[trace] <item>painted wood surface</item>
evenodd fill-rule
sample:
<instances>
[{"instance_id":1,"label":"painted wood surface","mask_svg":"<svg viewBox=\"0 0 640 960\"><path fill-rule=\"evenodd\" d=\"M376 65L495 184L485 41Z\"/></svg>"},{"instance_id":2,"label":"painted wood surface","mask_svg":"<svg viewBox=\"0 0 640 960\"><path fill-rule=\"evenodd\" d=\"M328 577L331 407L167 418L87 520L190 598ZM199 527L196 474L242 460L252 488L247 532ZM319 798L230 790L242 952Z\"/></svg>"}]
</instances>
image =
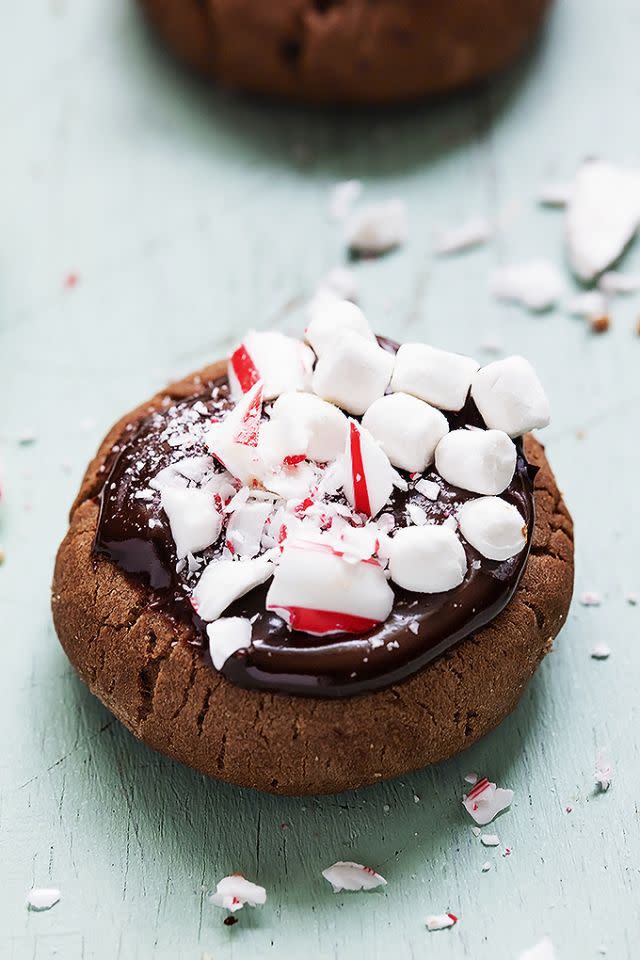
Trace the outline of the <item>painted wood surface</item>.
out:
<instances>
[{"instance_id":1,"label":"painted wood surface","mask_svg":"<svg viewBox=\"0 0 640 960\"><path fill-rule=\"evenodd\" d=\"M542 39L525 62L495 86L447 102L384 112L334 114L235 99L190 81L152 44L128 0L32 0L3 10L1 119L0 450L5 490L0 529L6 560L0 570L1 874L0 955L15 960L144 960L260 960L264 958L415 958L509 960L549 932L561 958L638 957L640 834L638 819L640 610L625 603L625 592L638 589L640 339L633 334L639 300L617 299L610 333L597 339L560 310L538 317L490 302L487 273L497 263L532 255L563 256L561 216L535 206L541 181L569 175L583 155L639 158L640 10L635 0L560 0ZM168 380L219 356L245 326L297 328L301 304L321 275L345 256L339 230L327 220L327 191L333 181L360 176L368 199L403 196L411 210L411 242L394 256L356 266L363 304L376 329L401 338L412 336L489 359L482 346L490 337L533 359L550 390L555 416L544 438L577 525L577 589L602 592L601 608L574 607L569 623L512 718L465 755L425 772L359 792L330 798L274 799L211 782L152 753L129 736L85 690L59 650L51 623L48 592L53 559L83 467L110 422ZM516 802L495 826L511 857L479 846L459 801L466 771L477 770L516 790ZM502 229L494 243L465 256L435 261L430 252L434 228L478 213L500 218ZM204 894L223 874L239 869L268 887L269 902L229 929ZM371 863L388 878L388 887L370 894L333 895L319 871L338 857ZM31 884L59 886L63 899L48 914L27 913L23 900ZM607 795L593 793L594 757L598 746L609 746L616 777ZM461 918L454 930L428 934L424 917L448 909ZM591 660L590 649L600 640L613 648L609 661ZM630 269L640 264L638 247L627 256Z\"/></svg>"}]
</instances>

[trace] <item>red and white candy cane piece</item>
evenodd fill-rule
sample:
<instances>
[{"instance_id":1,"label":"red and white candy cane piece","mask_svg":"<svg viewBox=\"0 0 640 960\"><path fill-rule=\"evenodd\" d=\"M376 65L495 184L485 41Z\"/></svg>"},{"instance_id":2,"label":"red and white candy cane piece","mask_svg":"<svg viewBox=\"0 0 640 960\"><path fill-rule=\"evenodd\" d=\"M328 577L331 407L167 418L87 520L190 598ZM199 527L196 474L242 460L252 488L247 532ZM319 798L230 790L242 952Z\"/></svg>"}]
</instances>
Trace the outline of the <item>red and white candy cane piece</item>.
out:
<instances>
[{"instance_id":1,"label":"red and white candy cane piece","mask_svg":"<svg viewBox=\"0 0 640 960\"><path fill-rule=\"evenodd\" d=\"M245 399L236 408L240 417L236 431L232 438L235 443L256 447L258 446L264 391L262 381L258 380L246 395Z\"/></svg>"},{"instance_id":2,"label":"red and white candy cane piece","mask_svg":"<svg viewBox=\"0 0 640 960\"><path fill-rule=\"evenodd\" d=\"M462 803L467 811L479 826L484 826L492 821L498 813L510 806L513 798L513 790L501 788L486 778L481 778L467 795L463 796Z\"/></svg>"},{"instance_id":3,"label":"red and white candy cane piece","mask_svg":"<svg viewBox=\"0 0 640 960\"><path fill-rule=\"evenodd\" d=\"M345 454L346 467L343 486L344 494L355 511L372 517L376 516L388 501L393 488L393 470L387 456L364 427L351 419Z\"/></svg>"},{"instance_id":4,"label":"red and white candy cane piece","mask_svg":"<svg viewBox=\"0 0 640 960\"><path fill-rule=\"evenodd\" d=\"M350 563L328 542L303 540L291 541L287 539L266 600L267 609L274 610L294 629L316 635L340 633L363 633L373 628L388 617L393 604L393 593L379 564L374 559Z\"/></svg>"},{"instance_id":5,"label":"red and white candy cane piece","mask_svg":"<svg viewBox=\"0 0 640 960\"><path fill-rule=\"evenodd\" d=\"M285 335L277 331L260 332L250 331L236 349L231 354L228 365L228 376L232 399L238 399L247 392L261 379L264 384L264 399L269 400L288 390L292 391L303 390L310 373L307 355L309 350L301 341Z\"/></svg>"},{"instance_id":6,"label":"red and white candy cane piece","mask_svg":"<svg viewBox=\"0 0 640 960\"><path fill-rule=\"evenodd\" d=\"M339 861L322 871L323 877L330 882L333 888L333 892L369 890L387 884L386 879L370 867L352 861Z\"/></svg>"},{"instance_id":7,"label":"red and white candy cane piece","mask_svg":"<svg viewBox=\"0 0 640 960\"><path fill-rule=\"evenodd\" d=\"M213 905L224 908L232 912L242 908L246 904L253 906L262 905L266 902L267 896L265 888L248 880L241 874L236 873L224 878L217 883L216 890L208 899Z\"/></svg>"}]
</instances>

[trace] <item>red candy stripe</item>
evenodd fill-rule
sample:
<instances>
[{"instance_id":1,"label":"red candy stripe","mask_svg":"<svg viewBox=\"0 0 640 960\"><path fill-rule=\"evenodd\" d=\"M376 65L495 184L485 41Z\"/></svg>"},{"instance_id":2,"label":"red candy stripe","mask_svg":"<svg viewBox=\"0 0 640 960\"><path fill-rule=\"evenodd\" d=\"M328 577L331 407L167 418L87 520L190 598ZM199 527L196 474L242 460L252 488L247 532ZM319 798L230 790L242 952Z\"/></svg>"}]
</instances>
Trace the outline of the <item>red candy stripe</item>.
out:
<instances>
[{"instance_id":1,"label":"red candy stripe","mask_svg":"<svg viewBox=\"0 0 640 960\"><path fill-rule=\"evenodd\" d=\"M318 610L293 606L278 609L287 610L290 625L293 629L317 635L342 632L346 633L359 634L367 632L377 626L379 621L344 613Z\"/></svg>"},{"instance_id":2,"label":"red candy stripe","mask_svg":"<svg viewBox=\"0 0 640 960\"><path fill-rule=\"evenodd\" d=\"M242 343L234 352L231 356L230 362L241 389L246 394L251 388L260 378L259 372L245 346Z\"/></svg>"},{"instance_id":3,"label":"red candy stripe","mask_svg":"<svg viewBox=\"0 0 640 960\"><path fill-rule=\"evenodd\" d=\"M489 782L487 778L482 778L473 788L467 795L467 800L472 799L476 797L480 794L484 792L489 786Z\"/></svg>"},{"instance_id":4,"label":"red candy stripe","mask_svg":"<svg viewBox=\"0 0 640 960\"><path fill-rule=\"evenodd\" d=\"M261 386L257 391L255 396L251 401L248 408L244 414L239 428L233 439L237 443L249 446L257 447L259 435L263 397L263 391Z\"/></svg>"},{"instance_id":5,"label":"red candy stripe","mask_svg":"<svg viewBox=\"0 0 640 960\"><path fill-rule=\"evenodd\" d=\"M371 509L362 455L360 430L353 420L350 424L350 445L351 461L354 495L354 507L357 512L371 515Z\"/></svg>"}]
</instances>

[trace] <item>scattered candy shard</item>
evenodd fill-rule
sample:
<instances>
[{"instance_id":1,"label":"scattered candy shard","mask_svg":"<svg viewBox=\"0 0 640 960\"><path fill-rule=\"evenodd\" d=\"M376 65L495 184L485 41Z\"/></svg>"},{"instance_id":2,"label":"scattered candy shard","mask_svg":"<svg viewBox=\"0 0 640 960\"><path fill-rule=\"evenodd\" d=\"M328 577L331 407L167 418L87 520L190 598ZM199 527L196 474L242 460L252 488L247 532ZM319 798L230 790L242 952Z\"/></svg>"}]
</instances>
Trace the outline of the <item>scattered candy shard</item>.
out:
<instances>
[{"instance_id":1,"label":"scattered candy shard","mask_svg":"<svg viewBox=\"0 0 640 960\"><path fill-rule=\"evenodd\" d=\"M345 238L348 248L354 253L366 256L380 255L406 242L408 234L408 215L405 203L399 199L392 199L385 202L363 206L354 212L346 223Z\"/></svg>"},{"instance_id":2,"label":"scattered candy shard","mask_svg":"<svg viewBox=\"0 0 640 960\"><path fill-rule=\"evenodd\" d=\"M619 258L636 233L640 220L640 170L619 166L601 161L590 161L581 165L576 176L575 184L566 215L566 236L569 260L576 275L585 282L591 281Z\"/></svg>"},{"instance_id":3,"label":"scattered candy shard","mask_svg":"<svg viewBox=\"0 0 640 960\"><path fill-rule=\"evenodd\" d=\"M481 871L484 873L488 872L492 869L492 865L491 862L487 861L482 864Z\"/></svg>"},{"instance_id":4,"label":"scattered candy shard","mask_svg":"<svg viewBox=\"0 0 640 960\"><path fill-rule=\"evenodd\" d=\"M459 224L439 230L436 235L433 250L438 255L447 255L461 252L485 243L492 237L493 231L491 224L486 217L473 217Z\"/></svg>"},{"instance_id":5,"label":"scattered candy shard","mask_svg":"<svg viewBox=\"0 0 640 960\"><path fill-rule=\"evenodd\" d=\"M557 182L548 182L542 185L538 192L538 202L544 206L563 207L569 203L573 193L573 183L555 181Z\"/></svg>"},{"instance_id":6,"label":"scattered candy shard","mask_svg":"<svg viewBox=\"0 0 640 960\"><path fill-rule=\"evenodd\" d=\"M599 642L592 647L591 654L591 658L599 660L607 660L611 654L611 649L605 642Z\"/></svg>"},{"instance_id":7,"label":"scattered candy shard","mask_svg":"<svg viewBox=\"0 0 640 960\"><path fill-rule=\"evenodd\" d=\"M334 894L343 891L351 891L370 890L387 884L386 879L370 867L350 861L338 861L322 871L322 876L332 884Z\"/></svg>"},{"instance_id":8,"label":"scattered candy shard","mask_svg":"<svg viewBox=\"0 0 640 960\"><path fill-rule=\"evenodd\" d=\"M601 276L598 282L598 286L600 290L607 294L612 295L622 294L623 295L634 293L640 290L640 274L626 274L616 271L608 271Z\"/></svg>"},{"instance_id":9,"label":"scattered candy shard","mask_svg":"<svg viewBox=\"0 0 640 960\"><path fill-rule=\"evenodd\" d=\"M216 542L220 534L222 526L221 514L216 507L213 494L206 489L175 487L168 486L163 489L161 495L161 505L169 520L171 532L176 548L176 555L179 560L191 554L201 551Z\"/></svg>"},{"instance_id":10,"label":"scattered candy shard","mask_svg":"<svg viewBox=\"0 0 640 960\"><path fill-rule=\"evenodd\" d=\"M225 611L230 604L273 576L274 565L264 557L246 560L232 560L224 559L212 560L203 571L192 593L192 603L196 612L201 619L208 622L215 620Z\"/></svg>"},{"instance_id":11,"label":"scattered candy shard","mask_svg":"<svg viewBox=\"0 0 640 960\"><path fill-rule=\"evenodd\" d=\"M608 758L607 751L601 748L597 752L596 756L595 773L595 782L597 789L606 793L611 785L613 774L613 770L611 762Z\"/></svg>"},{"instance_id":12,"label":"scattered candy shard","mask_svg":"<svg viewBox=\"0 0 640 960\"><path fill-rule=\"evenodd\" d=\"M344 450L348 429L348 420L339 408L310 393L283 393L272 406L270 423L281 424L285 432L290 435L296 429L303 431L306 436L305 452L309 458L321 464L336 459Z\"/></svg>"},{"instance_id":13,"label":"scattered candy shard","mask_svg":"<svg viewBox=\"0 0 640 960\"><path fill-rule=\"evenodd\" d=\"M387 455L375 441L367 430L355 421L351 420L344 454L345 468L344 472L343 489L346 498L356 512L375 518L388 501L393 489L393 471Z\"/></svg>"},{"instance_id":14,"label":"scattered candy shard","mask_svg":"<svg viewBox=\"0 0 640 960\"><path fill-rule=\"evenodd\" d=\"M556 954L551 940L545 936L538 944L520 953L518 960L555 960Z\"/></svg>"},{"instance_id":15,"label":"scattered candy shard","mask_svg":"<svg viewBox=\"0 0 640 960\"><path fill-rule=\"evenodd\" d=\"M458 918L454 915L450 913L445 913L438 915L432 915L426 918L426 924L428 931L436 931L446 929L452 927L458 922Z\"/></svg>"},{"instance_id":16,"label":"scattered candy shard","mask_svg":"<svg viewBox=\"0 0 640 960\"><path fill-rule=\"evenodd\" d=\"M429 345L421 343L408 343L400 346L396 356L391 385L391 391L408 393L442 410L456 411L462 408L467 398L472 380L479 368L478 362L467 356L437 349Z\"/></svg>"},{"instance_id":17,"label":"scattered candy shard","mask_svg":"<svg viewBox=\"0 0 640 960\"><path fill-rule=\"evenodd\" d=\"M282 616L292 629L316 635L324 635L343 632L360 633L366 632L387 618L392 608L394 595L379 564L373 560L351 562L337 552L336 548L328 541L291 541L287 539L266 600L266 607Z\"/></svg>"},{"instance_id":18,"label":"scattered candy shard","mask_svg":"<svg viewBox=\"0 0 640 960\"><path fill-rule=\"evenodd\" d=\"M480 837L481 843L485 846L491 847L495 847L500 845L500 837L496 834L481 834Z\"/></svg>"},{"instance_id":19,"label":"scattered candy shard","mask_svg":"<svg viewBox=\"0 0 640 960\"><path fill-rule=\"evenodd\" d=\"M207 629L211 659L216 670L221 670L228 658L238 651L244 649L248 649L251 644L252 627L249 619L242 617L232 617L226 618L222 617L213 622L208 624Z\"/></svg>"},{"instance_id":20,"label":"scattered candy shard","mask_svg":"<svg viewBox=\"0 0 640 960\"><path fill-rule=\"evenodd\" d=\"M265 904L267 896L265 888L250 881L240 874L234 874L224 878L217 883L216 891L209 896L209 901L214 905L235 912L247 904L253 907Z\"/></svg>"},{"instance_id":21,"label":"scattered candy shard","mask_svg":"<svg viewBox=\"0 0 640 960\"><path fill-rule=\"evenodd\" d=\"M344 181L338 182L333 185L330 191L329 198L329 214L331 219L339 222L345 220L351 213L353 206L360 196L362 191L362 182L356 178Z\"/></svg>"},{"instance_id":22,"label":"scattered candy shard","mask_svg":"<svg viewBox=\"0 0 640 960\"><path fill-rule=\"evenodd\" d=\"M301 390L305 388L308 377L306 366L305 348L303 342L276 331L259 332L250 330L230 356L228 367L228 377L232 399L237 400L261 379L263 383L265 400L273 399L286 390Z\"/></svg>"},{"instance_id":23,"label":"scattered candy shard","mask_svg":"<svg viewBox=\"0 0 640 960\"><path fill-rule=\"evenodd\" d=\"M550 420L550 408L548 399L534 369L524 357L514 355L493 362L481 368L475 375L471 388L471 395L487 427L505 431L512 439L533 429L546 427Z\"/></svg>"},{"instance_id":24,"label":"scattered candy shard","mask_svg":"<svg viewBox=\"0 0 640 960\"><path fill-rule=\"evenodd\" d=\"M478 826L484 826L491 822L501 811L509 807L513 799L513 790L500 788L486 778L482 778L462 800L463 805Z\"/></svg>"},{"instance_id":25,"label":"scattered candy shard","mask_svg":"<svg viewBox=\"0 0 640 960\"><path fill-rule=\"evenodd\" d=\"M339 298L353 301L357 298L358 286L355 272L347 267L338 266L331 269L320 281L316 289L316 295L322 295L326 293L334 294Z\"/></svg>"},{"instance_id":26,"label":"scattered candy shard","mask_svg":"<svg viewBox=\"0 0 640 960\"><path fill-rule=\"evenodd\" d=\"M579 601L582 606L592 607L593 606L600 606L602 602L601 594L595 591L585 591L579 596Z\"/></svg>"},{"instance_id":27,"label":"scattered candy shard","mask_svg":"<svg viewBox=\"0 0 640 960\"><path fill-rule=\"evenodd\" d=\"M61 897L61 891L55 888L38 888L34 887L28 892L26 900L27 906L30 910L37 911L43 911L51 909L54 905L58 903Z\"/></svg>"},{"instance_id":28,"label":"scattered candy shard","mask_svg":"<svg viewBox=\"0 0 640 960\"><path fill-rule=\"evenodd\" d=\"M566 307L567 312L573 315L580 316L590 319L601 316L606 313L608 306L607 297L599 290L592 290L584 292L573 297L567 302Z\"/></svg>"},{"instance_id":29,"label":"scattered candy shard","mask_svg":"<svg viewBox=\"0 0 640 960\"><path fill-rule=\"evenodd\" d=\"M552 308L560 298L564 289L564 283L561 274L555 265L549 261L537 259L496 268L491 274L489 284L492 293L497 299L518 303L535 313Z\"/></svg>"},{"instance_id":30,"label":"scattered candy shard","mask_svg":"<svg viewBox=\"0 0 640 960\"><path fill-rule=\"evenodd\" d=\"M482 497L463 503L457 514L461 534L481 555L488 559L501 562L507 560L521 552L525 548L527 537L527 528L523 518L515 506L497 497Z\"/></svg>"}]
</instances>

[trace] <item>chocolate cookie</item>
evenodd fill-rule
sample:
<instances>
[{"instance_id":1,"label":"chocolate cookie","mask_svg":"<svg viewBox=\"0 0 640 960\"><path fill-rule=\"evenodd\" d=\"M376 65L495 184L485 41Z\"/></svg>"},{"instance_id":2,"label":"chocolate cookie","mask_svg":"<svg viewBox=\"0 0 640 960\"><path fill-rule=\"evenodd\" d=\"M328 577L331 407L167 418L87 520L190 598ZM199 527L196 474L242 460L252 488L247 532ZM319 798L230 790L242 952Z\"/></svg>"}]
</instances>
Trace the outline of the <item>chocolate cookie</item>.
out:
<instances>
[{"instance_id":1,"label":"chocolate cookie","mask_svg":"<svg viewBox=\"0 0 640 960\"><path fill-rule=\"evenodd\" d=\"M380 103L415 98L472 84L507 65L519 54L541 23L551 0L453 0L447 4L432 0L280 0L270 3L257 3L252 0L141 0L142 6L164 40L180 58L199 71L229 87L311 101L354 103Z\"/></svg>"},{"instance_id":2,"label":"chocolate cookie","mask_svg":"<svg viewBox=\"0 0 640 960\"><path fill-rule=\"evenodd\" d=\"M345 404L367 406L361 425L354 416L346 447L352 458L353 488L321 496L315 476L312 497L287 500L269 492L310 462L330 457L331 428L317 431L305 454L288 455L264 483L241 484L231 452L258 456L268 428L288 405L306 417L295 382L273 384L287 358L286 337L273 348L278 361L271 370L259 339L282 335L254 334L233 353L230 366L219 362L175 384L118 422L106 437L83 480L56 563L52 601L56 629L67 654L91 690L134 734L152 747L213 777L280 794L330 793L402 774L450 756L475 742L512 710L565 619L573 586L573 527L541 445L530 435L517 439L523 404L501 407L487 385L516 371L518 390L532 372L519 357L477 370L473 361L416 344L398 355L376 389L386 403L395 396L427 407L415 410L441 431L434 440L437 471L417 441L396 450L385 435L383 415L369 397L364 403L355 367ZM220 479L232 475L220 467L199 484L217 498L225 528L205 531L207 513L186 527L187 505L172 515L176 462L189 489L208 449L236 471L234 488L225 493ZM264 576L220 600L228 585L218 579L213 590L203 588L206 570L247 570L282 553L268 593ZM326 564L342 564L351 580L334 602L305 603L304 563L320 581ZM315 365L313 387L319 395L334 389L327 366L339 352L317 323L306 334L326 368ZM246 551L248 499L266 497L272 514L263 522L262 547ZM435 562L425 554L417 565L400 539L436 529L449 535L438 546ZM544 422L544 405L533 382L528 386L526 422ZM429 369L430 352L445 375L424 385L408 361L420 357L419 372ZM468 506L512 511L489 523L469 513ZM374 502L387 466L395 486L380 508ZM354 535L375 527L380 539L364 553ZM401 465L396 472L390 462L423 456L425 476ZM234 424L233 445L223 448L225 431L241 408L248 414ZM414 395L425 391L435 393L447 416ZM248 631L246 642L227 644L230 627ZM280 394L267 419L261 407L263 396ZM371 435L376 436L383 472L371 458ZM318 526L313 537L292 530L299 523ZM497 417L508 430L484 430ZM340 529L338 522L351 505L354 511ZM360 595L351 570L364 577ZM268 433L270 451L277 447L277 433ZM472 477L464 478L470 459L476 463ZM523 521L509 529L511 513ZM379 341L392 356L396 346ZM197 446L206 427L206 447ZM388 583L380 571L389 563ZM480 446L493 443L486 457ZM285 441L294 449L291 429Z\"/></svg>"}]
</instances>

